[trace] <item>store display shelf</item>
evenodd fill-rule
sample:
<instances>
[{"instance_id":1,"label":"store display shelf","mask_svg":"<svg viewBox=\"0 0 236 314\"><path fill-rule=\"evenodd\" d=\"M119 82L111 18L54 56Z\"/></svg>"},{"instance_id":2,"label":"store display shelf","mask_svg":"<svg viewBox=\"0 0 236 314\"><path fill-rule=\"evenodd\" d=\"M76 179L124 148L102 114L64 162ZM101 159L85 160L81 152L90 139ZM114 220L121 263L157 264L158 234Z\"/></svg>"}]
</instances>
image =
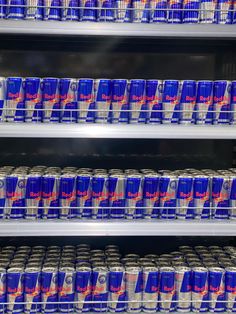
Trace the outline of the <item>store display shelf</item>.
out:
<instances>
[{"instance_id":1,"label":"store display shelf","mask_svg":"<svg viewBox=\"0 0 236 314\"><path fill-rule=\"evenodd\" d=\"M228 125L227 126L221 125L216 126L198 125L153 125L131 124L128 125L114 124L39 124L2 123L0 126L0 137L6 137L43 138L126 138L161 139L236 139L236 127Z\"/></svg>"},{"instance_id":2,"label":"store display shelf","mask_svg":"<svg viewBox=\"0 0 236 314\"><path fill-rule=\"evenodd\" d=\"M114 221L83 221L79 220L67 221L31 221L21 220L17 221L8 220L0 222L0 236L83 236L236 236L236 221L229 220L225 221L183 221L179 220L171 221L130 221L124 220Z\"/></svg>"},{"instance_id":3,"label":"store display shelf","mask_svg":"<svg viewBox=\"0 0 236 314\"><path fill-rule=\"evenodd\" d=\"M141 37L145 36L160 37L174 37L207 38L221 38L223 39L236 38L236 29L235 25L194 24L185 25L187 24L163 24L123 23L101 23L85 22L81 23L77 22L45 21L26 21L22 20L18 21L10 20L2 20L0 23L0 34L25 34L30 35L34 34L41 35L61 35L66 36L70 35L87 36L136 36Z\"/></svg>"}]
</instances>

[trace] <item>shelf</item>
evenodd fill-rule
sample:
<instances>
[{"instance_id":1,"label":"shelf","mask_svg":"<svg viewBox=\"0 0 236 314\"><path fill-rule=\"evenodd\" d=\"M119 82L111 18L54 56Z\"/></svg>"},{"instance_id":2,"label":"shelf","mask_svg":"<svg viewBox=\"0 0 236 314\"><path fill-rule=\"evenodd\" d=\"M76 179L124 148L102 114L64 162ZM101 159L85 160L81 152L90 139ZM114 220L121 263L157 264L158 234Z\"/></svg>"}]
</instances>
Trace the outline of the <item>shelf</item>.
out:
<instances>
[{"instance_id":1,"label":"shelf","mask_svg":"<svg viewBox=\"0 0 236 314\"><path fill-rule=\"evenodd\" d=\"M217 126L197 125L143 125L139 124L133 125L107 124L36 124L2 123L0 126L0 137L7 137L44 138L125 138L162 139L236 139L236 127L228 125L226 126L221 125Z\"/></svg>"},{"instance_id":2,"label":"shelf","mask_svg":"<svg viewBox=\"0 0 236 314\"><path fill-rule=\"evenodd\" d=\"M0 34L5 34L48 35L57 35L98 36L137 36L141 37L145 36L158 37L169 37L202 38L219 38L223 39L236 38L236 26L232 25L196 24L197 25L189 24L164 24L120 23L99 23L85 22L81 23L77 22L66 22L54 21L50 22L42 21L28 21L0 20Z\"/></svg>"},{"instance_id":3,"label":"shelf","mask_svg":"<svg viewBox=\"0 0 236 314\"><path fill-rule=\"evenodd\" d=\"M124 220L114 221L62 221L58 220L52 221L28 221L22 220L17 221L7 220L0 222L0 236L83 236L236 236L236 221L185 221L176 220L174 221L130 221Z\"/></svg>"}]
</instances>

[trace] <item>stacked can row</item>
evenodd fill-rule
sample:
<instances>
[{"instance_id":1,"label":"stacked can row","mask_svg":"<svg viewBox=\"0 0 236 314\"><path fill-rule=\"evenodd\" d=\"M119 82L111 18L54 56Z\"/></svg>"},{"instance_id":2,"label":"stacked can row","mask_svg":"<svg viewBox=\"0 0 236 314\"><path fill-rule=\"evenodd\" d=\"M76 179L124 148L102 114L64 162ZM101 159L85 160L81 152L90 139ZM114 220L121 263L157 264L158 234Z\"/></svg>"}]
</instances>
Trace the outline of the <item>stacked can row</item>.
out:
<instances>
[{"instance_id":1,"label":"stacked can row","mask_svg":"<svg viewBox=\"0 0 236 314\"><path fill-rule=\"evenodd\" d=\"M128 1L120 0L1 0L0 7L0 18L14 19L39 20L85 21L100 22L123 22L146 23L208 23L227 24L236 23L236 6L234 1L224 0L176 0L172 1L168 0L126 0Z\"/></svg>"},{"instance_id":2,"label":"stacked can row","mask_svg":"<svg viewBox=\"0 0 236 314\"><path fill-rule=\"evenodd\" d=\"M76 246L67 245L62 248L55 246L47 247L41 246L30 247L22 246L17 248L10 246L1 248L0 267L0 312L15 313L54 313L58 311L65 313L74 312L87 312L91 311L98 312L138 312L142 311L147 312L171 312L176 310L180 312L205 312L209 310L212 312L235 311L236 305L235 291L236 287L236 251L235 247L228 246L224 248L217 246L206 247L202 246L191 247L187 246L182 246L176 251L161 255L149 254L142 257L136 254L128 254L122 257L116 245L109 245L103 250L91 250L88 244L80 244Z\"/></svg>"},{"instance_id":3,"label":"stacked can row","mask_svg":"<svg viewBox=\"0 0 236 314\"><path fill-rule=\"evenodd\" d=\"M182 219L236 219L236 168L215 171L208 169L197 170L193 169L175 170L177 171L144 169L139 170L131 169L122 170L118 169L98 169L67 167L63 169L55 167L36 166L32 168L24 167L14 168L10 166L2 166L0 170L0 219L77 219Z\"/></svg>"},{"instance_id":4,"label":"stacked can row","mask_svg":"<svg viewBox=\"0 0 236 314\"><path fill-rule=\"evenodd\" d=\"M0 81L0 121L15 122L36 122L99 123L145 123L168 124L172 123L189 124L236 124L236 81L202 81L186 80L182 81L174 80L152 80L134 79L130 80L124 79L77 79L67 78L63 79L53 78L30 78L10 77L6 79L2 77Z\"/></svg>"}]
</instances>

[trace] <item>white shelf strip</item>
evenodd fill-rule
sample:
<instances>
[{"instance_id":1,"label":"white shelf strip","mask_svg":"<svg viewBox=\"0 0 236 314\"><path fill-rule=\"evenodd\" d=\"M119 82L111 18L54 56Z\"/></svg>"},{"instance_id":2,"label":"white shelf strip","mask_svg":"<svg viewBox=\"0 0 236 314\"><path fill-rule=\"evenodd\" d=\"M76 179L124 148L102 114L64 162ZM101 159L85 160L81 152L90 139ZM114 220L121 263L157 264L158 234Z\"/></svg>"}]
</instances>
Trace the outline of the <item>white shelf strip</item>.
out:
<instances>
[{"instance_id":1,"label":"white shelf strip","mask_svg":"<svg viewBox=\"0 0 236 314\"><path fill-rule=\"evenodd\" d=\"M115 221L82 221L78 220L68 221L32 221L20 220L16 221L10 220L0 221L0 236L80 236L236 236L236 221L229 220L225 221L183 221L179 220L171 221L121 221L123 220Z\"/></svg>"}]
</instances>

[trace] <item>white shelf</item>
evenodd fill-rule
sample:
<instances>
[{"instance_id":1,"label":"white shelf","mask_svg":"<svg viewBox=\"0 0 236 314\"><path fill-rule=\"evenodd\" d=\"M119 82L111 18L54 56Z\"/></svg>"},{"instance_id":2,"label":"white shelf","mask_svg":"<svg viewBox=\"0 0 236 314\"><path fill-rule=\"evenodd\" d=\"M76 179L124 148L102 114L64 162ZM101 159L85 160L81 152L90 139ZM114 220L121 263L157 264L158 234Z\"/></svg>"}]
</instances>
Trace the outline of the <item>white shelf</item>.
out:
<instances>
[{"instance_id":1,"label":"white shelf","mask_svg":"<svg viewBox=\"0 0 236 314\"><path fill-rule=\"evenodd\" d=\"M22 20L18 21L10 20L0 20L0 34L23 34L52 35L63 35L92 36L137 36L141 37L145 36L160 37L180 37L203 38L219 38L223 39L232 38L236 38L236 25L225 25L203 24L156 24L130 23L103 23L81 22L41 21L26 21Z\"/></svg>"},{"instance_id":2,"label":"white shelf","mask_svg":"<svg viewBox=\"0 0 236 314\"><path fill-rule=\"evenodd\" d=\"M15 123L13 124L9 123L2 123L0 126L0 137L9 137L42 138L121 138L166 139L236 139L236 126L231 126L229 125L225 126L221 125L217 126L197 125L143 125L139 124L133 125L107 124L39 124Z\"/></svg>"},{"instance_id":3,"label":"white shelf","mask_svg":"<svg viewBox=\"0 0 236 314\"><path fill-rule=\"evenodd\" d=\"M182 221L178 220L172 221L130 221L124 220L114 221L62 221L58 220L52 221L29 221L21 220L17 221L8 220L0 222L0 236L236 236L236 221Z\"/></svg>"}]
</instances>

